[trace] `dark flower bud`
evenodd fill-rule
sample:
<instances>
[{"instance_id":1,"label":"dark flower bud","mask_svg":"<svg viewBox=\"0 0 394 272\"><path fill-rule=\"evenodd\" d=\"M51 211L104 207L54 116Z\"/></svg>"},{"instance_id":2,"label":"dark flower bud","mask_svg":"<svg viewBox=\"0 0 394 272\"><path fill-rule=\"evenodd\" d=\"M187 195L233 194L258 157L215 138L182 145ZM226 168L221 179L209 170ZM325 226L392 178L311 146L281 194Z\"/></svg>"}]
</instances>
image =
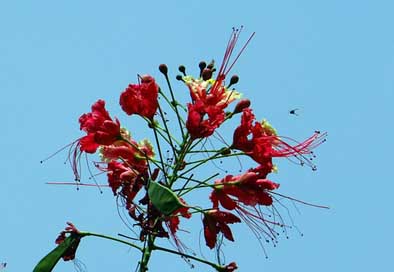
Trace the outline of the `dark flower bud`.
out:
<instances>
[{"instance_id":1,"label":"dark flower bud","mask_svg":"<svg viewBox=\"0 0 394 272\"><path fill-rule=\"evenodd\" d=\"M158 176L159 172L159 168L155 168L151 176L152 181L153 180L156 180Z\"/></svg>"},{"instance_id":2,"label":"dark flower bud","mask_svg":"<svg viewBox=\"0 0 394 272\"><path fill-rule=\"evenodd\" d=\"M202 76L203 80L207 80L211 79L212 75L212 70L207 68L205 68L202 73Z\"/></svg>"},{"instance_id":3,"label":"dark flower bud","mask_svg":"<svg viewBox=\"0 0 394 272\"><path fill-rule=\"evenodd\" d=\"M212 59L211 63L208 64L207 68L211 70L214 68L214 62Z\"/></svg>"},{"instance_id":4,"label":"dark flower bud","mask_svg":"<svg viewBox=\"0 0 394 272\"><path fill-rule=\"evenodd\" d=\"M203 61L202 60L199 64L200 72L200 78L202 75L203 71L206 67L206 63Z\"/></svg>"},{"instance_id":5,"label":"dark flower bud","mask_svg":"<svg viewBox=\"0 0 394 272\"><path fill-rule=\"evenodd\" d=\"M207 65L206 62L202 61L199 63L199 66L200 70L204 70L205 69Z\"/></svg>"},{"instance_id":6,"label":"dark flower bud","mask_svg":"<svg viewBox=\"0 0 394 272\"><path fill-rule=\"evenodd\" d=\"M186 75L186 70L185 66L181 65L178 67L178 69L185 77Z\"/></svg>"},{"instance_id":7,"label":"dark flower bud","mask_svg":"<svg viewBox=\"0 0 394 272\"><path fill-rule=\"evenodd\" d=\"M231 262L231 263L225 266L225 270L223 271L228 272L232 272L236 270L238 268L236 263L235 262Z\"/></svg>"},{"instance_id":8,"label":"dark flower bud","mask_svg":"<svg viewBox=\"0 0 394 272\"><path fill-rule=\"evenodd\" d=\"M229 83L228 88L233 85L237 83L238 83L239 79L240 78L236 75L233 75L230 80L230 85Z\"/></svg>"},{"instance_id":9,"label":"dark flower bud","mask_svg":"<svg viewBox=\"0 0 394 272\"><path fill-rule=\"evenodd\" d=\"M237 104L235 107L233 112L234 114L241 113L243 110L244 109L249 107L251 103L249 99L241 99Z\"/></svg>"},{"instance_id":10,"label":"dark flower bud","mask_svg":"<svg viewBox=\"0 0 394 272\"><path fill-rule=\"evenodd\" d=\"M162 74L167 75L168 71L168 68L166 64L160 64L159 66L159 70Z\"/></svg>"}]
</instances>

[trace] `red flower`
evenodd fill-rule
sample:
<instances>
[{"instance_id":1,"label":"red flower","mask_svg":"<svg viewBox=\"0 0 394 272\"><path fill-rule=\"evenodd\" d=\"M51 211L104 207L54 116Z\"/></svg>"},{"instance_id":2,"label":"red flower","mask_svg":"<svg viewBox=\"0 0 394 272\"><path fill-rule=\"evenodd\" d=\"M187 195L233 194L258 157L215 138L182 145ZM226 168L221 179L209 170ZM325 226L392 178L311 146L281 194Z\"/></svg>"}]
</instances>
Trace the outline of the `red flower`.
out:
<instances>
[{"instance_id":1,"label":"red flower","mask_svg":"<svg viewBox=\"0 0 394 272\"><path fill-rule=\"evenodd\" d=\"M131 207L135 197L145 184L146 184L149 177L146 169L143 171L139 171L130 167L127 163L122 163L114 160L107 163L107 167L103 166L99 163L96 164L96 167L100 170L107 173L108 181L109 185L113 192L114 196L120 196L124 201L127 210Z\"/></svg>"},{"instance_id":2,"label":"red flower","mask_svg":"<svg viewBox=\"0 0 394 272\"><path fill-rule=\"evenodd\" d=\"M299 143L292 139L287 137L279 137L269 123L265 120L261 123L255 121L255 117L250 108L245 108L241 118L241 123L234 132L232 148L243 151L250 156L264 168L272 168L272 157L291 157L293 156L299 160L301 165L306 164L310 165L314 170L315 166L311 162L313 154L312 149L319 145L325 141L326 133L321 134L318 130L310 137L303 142ZM285 142L282 138L285 138L298 144L291 145Z\"/></svg>"},{"instance_id":3,"label":"red flower","mask_svg":"<svg viewBox=\"0 0 394 272\"><path fill-rule=\"evenodd\" d=\"M238 176L229 175L222 179L215 182L215 188L211 194L210 198L214 208L218 208L219 203L225 208L229 210L236 209L239 205L241 203L248 206L253 206L257 205L270 206L273 202L269 192L270 191L278 188L280 185L266 179L260 179L258 174L250 170L245 174Z\"/></svg>"},{"instance_id":4,"label":"red flower","mask_svg":"<svg viewBox=\"0 0 394 272\"><path fill-rule=\"evenodd\" d=\"M200 138L204 138L212 135L216 128L220 126L223 122L225 118L225 113L220 107L216 106L207 106L201 101L197 101L193 104L189 103L188 106L188 116L186 126L190 134L193 139Z\"/></svg>"},{"instance_id":5,"label":"red flower","mask_svg":"<svg viewBox=\"0 0 394 272\"><path fill-rule=\"evenodd\" d=\"M103 159L107 161L116 160L121 160L125 162L130 168L135 169L140 172L144 172L147 168L148 160L154 157L153 147L148 140L144 140L138 143L131 139L127 141L118 142L117 145L103 146L100 152Z\"/></svg>"},{"instance_id":6,"label":"red flower","mask_svg":"<svg viewBox=\"0 0 394 272\"><path fill-rule=\"evenodd\" d=\"M169 223L167 224L172 234L175 234L178 229L178 226L180 222L179 217L180 216L181 216L188 219L192 216L190 212L189 214L189 208L185 206L183 206L172 213L172 216L169 217L167 221ZM178 199L185 205L187 205L187 203L181 198Z\"/></svg>"},{"instance_id":7,"label":"red flower","mask_svg":"<svg viewBox=\"0 0 394 272\"><path fill-rule=\"evenodd\" d=\"M105 101L100 99L92 105L90 113L86 113L80 116L79 121L81 130L85 131L87 135L80 138L70 144L69 158L71 166L75 176L76 181L80 180L79 168L80 166L79 160L83 152L94 154L96 152L98 147L101 146L111 145L122 139L122 133L119 122L115 117L115 121L111 119L108 112L105 108Z\"/></svg>"},{"instance_id":8,"label":"red flower","mask_svg":"<svg viewBox=\"0 0 394 272\"><path fill-rule=\"evenodd\" d=\"M272 221L266 217L276 218L277 214L276 208L264 210L263 212L260 206L266 207L273 205L273 198L271 195L270 191L277 189L280 185L261 177L260 167L251 169L246 173L242 175L236 176L229 175L222 179L215 181L215 187L210 196L214 209L219 209L219 204L226 209L236 211L241 218L255 234L259 233L263 237L268 237L271 239L275 239L277 234L274 230L276 226L284 226L280 215L278 215L279 222Z\"/></svg>"},{"instance_id":9,"label":"red flower","mask_svg":"<svg viewBox=\"0 0 394 272\"><path fill-rule=\"evenodd\" d=\"M67 221L67 226L64 231L61 232L57 238L56 237L55 243L59 245L59 244L63 243L66 238L66 233L70 233L70 235L75 235L75 238L72 244L70 244L70 245L62 256L63 260L65 261L69 261L75 259L75 257L76 251L80 241L80 233L72 223L68 222Z\"/></svg>"},{"instance_id":10,"label":"red flower","mask_svg":"<svg viewBox=\"0 0 394 272\"><path fill-rule=\"evenodd\" d=\"M92 112L81 115L79 119L80 125L80 129L86 132L88 135L79 139L80 150L89 153L95 153L99 145L109 145L120 139L121 139L120 124L118 120L113 121L109 115L105 108L105 100L98 100L92 107Z\"/></svg>"},{"instance_id":11,"label":"red flower","mask_svg":"<svg viewBox=\"0 0 394 272\"><path fill-rule=\"evenodd\" d=\"M192 214L190 213L189 212L189 208L185 206L183 206L172 213L172 216L168 217L165 222L169 230L170 235L174 241L177 247L180 252L183 252L185 247L182 242L178 238L176 233L179 228L180 220L180 216L181 216L188 219L191 218ZM187 205L187 203L181 198L178 199L184 204Z\"/></svg>"},{"instance_id":12,"label":"red flower","mask_svg":"<svg viewBox=\"0 0 394 272\"><path fill-rule=\"evenodd\" d=\"M215 245L217 241L217 235L219 232L223 233L224 237L230 241L234 241L234 239L231 230L228 225L229 224L241 222L241 220L236 216L228 212L222 211L217 210L219 209L212 209L204 214L203 222L204 230L204 234L207 246L212 249Z\"/></svg>"},{"instance_id":13,"label":"red flower","mask_svg":"<svg viewBox=\"0 0 394 272\"><path fill-rule=\"evenodd\" d=\"M224 269L225 272L232 272L236 270L238 268L236 263L235 262L231 262L231 263L225 266Z\"/></svg>"},{"instance_id":14,"label":"red flower","mask_svg":"<svg viewBox=\"0 0 394 272\"><path fill-rule=\"evenodd\" d=\"M152 120L155 114L158 107L158 96L159 86L155 82L154 78L148 75L141 77L141 84L130 84L120 96L120 104L122 108L128 115L137 114L143 117L150 118L148 119Z\"/></svg>"},{"instance_id":15,"label":"red flower","mask_svg":"<svg viewBox=\"0 0 394 272\"><path fill-rule=\"evenodd\" d=\"M116 161L110 161L107 166L107 168L103 168L99 167L99 169L107 172L108 182L115 196L116 195L117 195L119 188L123 187L126 183L129 187L134 185L136 177L140 174L137 170L131 169L124 164Z\"/></svg>"},{"instance_id":16,"label":"red flower","mask_svg":"<svg viewBox=\"0 0 394 272\"><path fill-rule=\"evenodd\" d=\"M238 39L241 30L233 30L231 37L226 49L216 80L209 78L213 72L213 67L205 69L207 75L209 74L208 78L195 79L189 76L183 77L183 80L189 88L192 101L193 102L188 104L188 116L186 126L192 138L204 138L209 136L225 121L225 114L224 109L232 102L240 97L239 93L233 89L229 90L225 85L224 81L227 75L246 46L252 37L250 37L248 41L230 66L229 63L231 56Z\"/></svg>"}]
</instances>

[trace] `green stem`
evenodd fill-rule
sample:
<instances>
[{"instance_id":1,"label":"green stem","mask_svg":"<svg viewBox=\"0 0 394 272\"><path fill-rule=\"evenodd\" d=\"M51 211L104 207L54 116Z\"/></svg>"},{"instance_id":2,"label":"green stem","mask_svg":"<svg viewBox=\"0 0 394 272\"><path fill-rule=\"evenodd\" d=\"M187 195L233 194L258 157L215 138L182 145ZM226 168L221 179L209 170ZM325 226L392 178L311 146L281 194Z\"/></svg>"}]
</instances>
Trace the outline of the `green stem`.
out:
<instances>
[{"instance_id":1,"label":"green stem","mask_svg":"<svg viewBox=\"0 0 394 272\"><path fill-rule=\"evenodd\" d=\"M155 238L154 236L148 235L147 238L148 239L145 247L144 248L142 258L140 264L140 272L144 272L148 271L148 263L150 259L152 251L154 250L154 242Z\"/></svg>"},{"instance_id":2,"label":"green stem","mask_svg":"<svg viewBox=\"0 0 394 272\"><path fill-rule=\"evenodd\" d=\"M208 161L210 160L217 159L221 154L219 153L217 153L212 156L206 159L201 160L193 162L194 163L196 163L196 165L195 165L184 172L180 175L181 177L184 176L191 171L200 166L204 164ZM190 164L192 163L188 163L186 164Z\"/></svg>"},{"instance_id":3,"label":"green stem","mask_svg":"<svg viewBox=\"0 0 394 272\"><path fill-rule=\"evenodd\" d=\"M82 237L85 236L93 236L110 240L125 244L129 246L137 249L143 252L143 249L140 247L134 244L117 238L101 234L94 233L90 232L80 232L80 234Z\"/></svg>"},{"instance_id":4,"label":"green stem","mask_svg":"<svg viewBox=\"0 0 394 272\"><path fill-rule=\"evenodd\" d=\"M216 187L214 185L206 184L198 184L192 187L184 188L184 191L183 191L179 193L178 194L179 197L183 197L183 196L191 191L192 191L198 188L205 188L209 187L212 188Z\"/></svg>"},{"instance_id":5,"label":"green stem","mask_svg":"<svg viewBox=\"0 0 394 272\"><path fill-rule=\"evenodd\" d=\"M165 74L166 81L169 88L169 89L171 96L172 99L171 104L173 107L177 116L178 121L181 133L183 138L185 138L185 133L184 135L183 127L181 121L181 117L178 110L178 104L176 100L175 99L173 92L168 76L168 74Z\"/></svg>"},{"instance_id":6,"label":"green stem","mask_svg":"<svg viewBox=\"0 0 394 272\"><path fill-rule=\"evenodd\" d=\"M241 156L246 154L242 152L237 152L239 153L235 153L226 155L221 155L221 153L217 153L208 158L189 162L185 163L188 165L199 163L199 164L204 163L209 160L216 159L220 159L230 157L237 156Z\"/></svg>"},{"instance_id":7,"label":"green stem","mask_svg":"<svg viewBox=\"0 0 394 272\"><path fill-rule=\"evenodd\" d=\"M162 89L159 89L159 93L166 101L171 108L175 111L175 107L173 106L171 102L168 98L161 90ZM176 104L181 108L186 112L187 112L186 106L185 108L182 104ZM185 123L185 122L182 118L181 121L184 125Z\"/></svg>"},{"instance_id":8,"label":"green stem","mask_svg":"<svg viewBox=\"0 0 394 272\"><path fill-rule=\"evenodd\" d=\"M155 140L158 148L158 152L160 157L160 160L162 167L161 171L162 170L164 174L165 183L167 184L167 173L165 169L164 162L161 150L160 143L158 138L157 129L156 131L154 120L151 121L151 126L154 132Z\"/></svg>"},{"instance_id":9,"label":"green stem","mask_svg":"<svg viewBox=\"0 0 394 272\"><path fill-rule=\"evenodd\" d=\"M169 130L167 124L164 114L160 106L160 104L158 107L162 121L164 125L165 131L166 132L168 136L169 144L170 145L174 156L176 162L177 160L177 155L176 150L172 141L172 138Z\"/></svg>"},{"instance_id":10,"label":"green stem","mask_svg":"<svg viewBox=\"0 0 394 272\"><path fill-rule=\"evenodd\" d=\"M180 154L177 161L173 171L171 179L169 184L171 189L171 187L178 177L177 178L177 173L183 164L183 161L188 152L190 146L192 145L193 141L192 139L186 139L188 138L188 134L183 138L188 140L184 140L182 145L181 147Z\"/></svg>"},{"instance_id":11,"label":"green stem","mask_svg":"<svg viewBox=\"0 0 394 272\"><path fill-rule=\"evenodd\" d=\"M212 267L218 271L223 271L223 267L214 263L208 261L194 256L183 253L173 250L165 248L159 246L153 245L153 249L162 251L174 254L179 255L186 258L192 259L197 261L208 265Z\"/></svg>"}]
</instances>

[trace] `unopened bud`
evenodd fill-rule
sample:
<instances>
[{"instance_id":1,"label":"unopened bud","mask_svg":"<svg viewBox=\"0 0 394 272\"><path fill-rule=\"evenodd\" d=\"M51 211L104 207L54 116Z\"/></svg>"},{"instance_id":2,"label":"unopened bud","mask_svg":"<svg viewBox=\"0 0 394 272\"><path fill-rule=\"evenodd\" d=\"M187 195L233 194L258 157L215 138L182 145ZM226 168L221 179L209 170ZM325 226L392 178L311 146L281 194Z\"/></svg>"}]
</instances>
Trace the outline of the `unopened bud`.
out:
<instances>
[{"instance_id":1,"label":"unopened bud","mask_svg":"<svg viewBox=\"0 0 394 272\"><path fill-rule=\"evenodd\" d=\"M203 80L207 80L211 79L212 75L212 70L207 68L205 68L202 73L202 76Z\"/></svg>"},{"instance_id":2,"label":"unopened bud","mask_svg":"<svg viewBox=\"0 0 394 272\"><path fill-rule=\"evenodd\" d=\"M186 76L186 70L185 66L181 65L178 67L178 70L182 73L183 73L184 76Z\"/></svg>"},{"instance_id":3,"label":"unopened bud","mask_svg":"<svg viewBox=\"0 0 394 272\"><path fill-rule=\"evenodd\" d=\"M200 78L202 75L203 71L206 67L206 63L203 61L202 60L199 64L200 72Z\"/></svg>"},{"instance_id":4,"label":"unopened bud","mask_svg":"<svg viewBox=\"0 0 394 272\"><path fill-rule=\"evenodd\" d=\"M230 80L230 84L229 84L228 88L233 85L237 83L238 83L239 79L240 78L236 75L233 75Z\"/></svg>"},{"instance_id":5,"label":"unopened bud","mask_svg":"<svg viewBox=\"0 0 394 272\"><path fill-rule=\"evenodd\" d=\"M141 83L146 83L155 82L154 78L152 76L148 75L142 75L141 77L140 75Z\"/></svg>"},{"instance_id":6,"label":"unopened bud","mask_svg":"<svg viewBox=\"0 0 394 272\"><path fill-rule=\"evenodd\" d=\"M202 70L206 68L207 65L206 62L202 61L199 63L199 68Z\"/></svg>"},{"instance_id":7,"label":"unopened bud","mask_svg":"<svg viewBox=\"0 0 394 272\"><path fill-rule=\"evenodd\" d=\"M235 107L233 112L234 114L241 113L243 110L244 109L248 108L251 104L250 100L248 99L241 99L237 104Z\"/></svg>"},{"instance_id":8,"label":"unopened bud","mask_svg":"<svg viewBox=\"0 0 394 272\"><path fill-rule=\"evenodd\" d=\"M159 168L155 168L151 176L152 181L153 180L156 180L158 176L159 172Z\"/></svg>"},{"instance_id":9,"label":"unopened bud","mask_svg":"<svg viewBox=\"0 0 394 272\"><path fill-rule=\"evenodd\" d=\"M168 71L168 68L166 64L160 64L159 67L159 71L165 75L167 75Z\"/></svg>"}]
</instances>

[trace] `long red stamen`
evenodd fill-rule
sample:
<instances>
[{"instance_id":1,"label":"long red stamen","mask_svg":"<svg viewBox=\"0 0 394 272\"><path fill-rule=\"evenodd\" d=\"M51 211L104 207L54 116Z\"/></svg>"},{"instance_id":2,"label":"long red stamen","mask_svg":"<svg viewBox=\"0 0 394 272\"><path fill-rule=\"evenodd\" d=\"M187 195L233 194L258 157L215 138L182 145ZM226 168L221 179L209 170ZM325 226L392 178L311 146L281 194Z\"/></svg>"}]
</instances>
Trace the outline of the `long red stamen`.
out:
<instances>
[{"instance_id":1,"label":"long red stamen","mask_svg":"<svg viewBox=\"0 0 394 272\"><path fill-rule=\"evenodd\" d=\"M215 90L219 85L220 87L222 82L230 71L251 40L255 34L255 32L251 35L240 51L235 58L233 62L229 65L230 59L243 27L241 25L241 29L237 29L233 28L233 31L231 35L227 46L225 52L221 65L218 72L217 78L211 90Z\"/></svg>"}]
</instances>

